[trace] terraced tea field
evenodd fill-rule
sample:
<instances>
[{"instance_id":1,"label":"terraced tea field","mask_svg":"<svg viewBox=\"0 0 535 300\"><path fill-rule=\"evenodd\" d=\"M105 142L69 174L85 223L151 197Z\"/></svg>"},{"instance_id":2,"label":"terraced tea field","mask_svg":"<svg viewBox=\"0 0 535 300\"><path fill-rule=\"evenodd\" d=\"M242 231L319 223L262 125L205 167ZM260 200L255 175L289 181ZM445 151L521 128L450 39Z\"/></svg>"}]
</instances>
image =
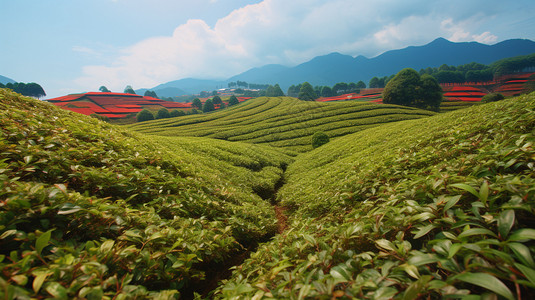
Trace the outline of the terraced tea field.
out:
<instances>
[{"instance_id":1,"label":"terraced tea field","mask_svg":"<svg viewBox=\"0 0 535 300\"><path fill-rule=\"evenodd\" d=\"M432 112L403 106L346 101L340 102L308 102L288 97L282 97L272 98L264 97L248 101L226 110L209 114L187 116L178 118L137 123L127 127L130 129L151 135L166 136L195 136L268 145L285 149L290 151L303 152L312 150L310 138L315 132L323 131L331 138L338 137L391 122L427 117L436 114Z\"/></svg>"}]
</instances>

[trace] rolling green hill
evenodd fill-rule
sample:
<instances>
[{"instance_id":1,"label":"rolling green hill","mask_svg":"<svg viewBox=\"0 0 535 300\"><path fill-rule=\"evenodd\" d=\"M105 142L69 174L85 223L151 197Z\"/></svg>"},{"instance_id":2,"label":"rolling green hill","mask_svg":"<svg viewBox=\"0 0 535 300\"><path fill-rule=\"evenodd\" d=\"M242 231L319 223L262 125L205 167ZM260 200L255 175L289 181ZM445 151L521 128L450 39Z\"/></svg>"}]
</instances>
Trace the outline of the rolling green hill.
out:
<instances>
[{"instance_id":1,"label":"rolling green hill","mask_svg":"<svg viewBox=\"0 0 535 300\"><path fill-rule=\"evenodd\" d=\"M264 200L260 197L273 191L284 169L293 160L278 150L260 146L199 138L162 138L154 139L28 98L0 89L0 269L0 293L13 296L36 295L63 298L85 298L147 296L169 297L179 290L186 296L193 290L201 291L212 284L218 269L226 269L227 260L233 261L251 247L275 234L278 228L275 212L268 199Z\"/></svg>"},{"instance_id":2,"label":"rolling green hill","mask_svg":"<svg viewBox=\"0 0 535 300\"><path fill-rule=\"evenodd\" d=\"M357 103L333 105L280 98L260 98L217 113L137 124L129 128L112 125L0 89L0 292L5 298L170 299L214 298L219 299L350 299L481 298L478 296L511 299L535 297L535 148L535 94L437 115L413 109ZM339 137L311 151L298 141L319 129ZM370 122L338 127L352 134L333 134L335 121L350 115L342 124L360 121L356 116L369 116ZM401 118L414 111L410 121L392 122L396 115ZM266 140L277 132L280 141ZM281 134L300 133L292 138Z\"/></svg>"},{"instance_id":3,"label":"rolling green hill","mask_svg":"<svg viewBox=\"0 0 535 300\"><path fill-rule=\"evenodd\" d=\"M268 145L292 151L301 152L312 150L311 137L316 131L323 131L331 138L345 135L383 124L402 120L415 119L434 115L435 113L418 109L393 105L381 105L370 103L349 102L332 103L309 102L287 97L270 98L264 97L244 102L239 105L222 111L204 115L194 115L171 119L153 121L138 123L128 126L129 129L152 135L165 136L195 136Z\"/></svg>"},{"instance_id":4,"label":"rolling green hill","mask_svg":"<svg viewBox=\"0 0 535 300\"><path fill-rule=\"evenodd\" d=\"M514 99L475 107L427 118L388 124L342 137L307 153L298 156L285 173L286 183L279 191L277 200L288 209L290 229L259 248L217 292L221 298L249 299L254 298L296 299L317 298L401 299L459 297L494 294L506 299L535 297L535 264L533 258L535 251L535 148L535 94Z\"/></svg>"}]
</instances>

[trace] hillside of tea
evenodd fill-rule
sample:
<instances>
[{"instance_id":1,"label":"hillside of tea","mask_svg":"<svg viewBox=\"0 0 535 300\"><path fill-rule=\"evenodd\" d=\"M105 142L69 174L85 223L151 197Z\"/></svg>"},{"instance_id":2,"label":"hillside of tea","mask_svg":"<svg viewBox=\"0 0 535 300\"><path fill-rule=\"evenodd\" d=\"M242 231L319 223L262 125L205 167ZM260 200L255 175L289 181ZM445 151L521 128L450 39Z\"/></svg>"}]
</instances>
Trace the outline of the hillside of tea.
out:
<instances>
[{"instance_id":1,"label":"hillside of tea","mask_svg":"<svg viewBox=\"0 0 535 300\"><path fill-rule=\"evenodd\" d=\"M125 299L144 298L171 299L215 298L220 299L351 299L480 298L529 299L535 297L535 149L535 94L439 114L409 108L365 103L333 103L303 102L287 98L259 98L216 113L140 123L127 128L109 124L0 89L0 293L8 299L51 298ZM312 151L309 135L320 129L335 138ZM388 120L359 124L368 117ZM265 139L272 135L285 144ZM342 118L354 112L362 117ZM283 135L297 132L294 140ZM347 133L331 134L342 127ZM396 122L392 114L405 121Z\"/></svg>"},{"instance_id":2,"label":"hillside of tea","mask_svg":"<svg viewBox=\"0 0 535 300\"><path fill-rule=\"evenodd\" d=\"M147 134L162 136L196 136L266 145L297 152L303 152L312 150L311 137L315 132L324 132L331 138L342 136L386 123L432 116L434 112L408 107L401 106L349 101L324 103L312 101L303 101L289 97L263 97L247 101L222 111L207 114L187 116L169 119L136 123L127 128Z\"/></svg>"},{"instance_id":3,"label":"hillside of tea","mask_svg":"<svg viewBox=\"0 0 535 300\"><path fill-rule=\"evenodd\" d=\"M202 293L216 279L218 269L224 270L260 242L267 240L277 233L277 221L274 209L267 200L262 199L256 192L268 193L274 189L284 169L293 160L278 150L260 146L199 138L179 139L152 139L82 115L66 111L49 104L23 97L0 89L0 186L0 292L9 299L34 297L80 298L171 297L180 293L187 297L195 291Z\"/></svg>"},{"instance_id":4,"label":"hillside of tea","mask_svg":"<svg viewBox=\"0 0 535 300\"><path fill-rule=\"evenodd\" d=\"M279 191L277 199L287 210L289 229L262 246L217 290L219 298L250 299L356 298L363 299L416 299L497 297L507 299L530 299L535 297L535 201L535 94L469 108L427 118L388 124L339 138L310 152L299 155L285 173L286 183Z\"/></svg>"}]
</instances>

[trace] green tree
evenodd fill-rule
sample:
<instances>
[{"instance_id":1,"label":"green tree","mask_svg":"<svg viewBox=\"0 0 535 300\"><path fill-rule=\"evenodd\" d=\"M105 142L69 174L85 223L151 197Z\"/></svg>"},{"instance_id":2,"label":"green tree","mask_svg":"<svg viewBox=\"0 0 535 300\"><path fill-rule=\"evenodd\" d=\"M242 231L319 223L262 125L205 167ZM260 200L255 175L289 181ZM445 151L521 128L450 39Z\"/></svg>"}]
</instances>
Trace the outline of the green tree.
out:
<instances>
[{"instance_id":1,"label":"green tree","mask_svg":"<svg viewBox=\"0 0 535 300\"><path fill-rule=\"evenodd\" d=\"M317 97L311 84L307 82L304 82L301 86L298 96L298 99L308 101L314 101Z\"/></svg>"},{"instance_id":2,"label":"green tree","mask_svg":"<svg viewBox=\"0 0 535 300\"><path fill-rule=\"evenodd\" d=\"M105 86L101 86L99 89L100 92L108 92L106 93L112 92Z\"/></svg>"},{"instance_id":3,"label":"green tree","mask_svg":"<svg viewBox=\"0 0 535 300\"><path fill-rule=\"evenodd\" d=\"M312 144L313 148L316 148L320 146L329 142L329 139L328 135L323 132L317 132L313 134L312 139Z\"/></svg>"},{"instance_id":4,"label":"green tree","mask_svg":"<svg viewBox=\"0 0 535 300\"><path fill-rule=\"evenodd\" d=\"M222 104L222 99L217 95L212 98L212 103L215 105Z\"/></svg>"},{"instance_id":5,"label":"green tree","mask_svg":"<svg viewBox=\"0 0 535 300\"><path fill-rule=\"evenodd\" d=\"M365 89L366 87L366 85L362 80L356 83L356 87L360 90L361 89Z\"/></svg>"},{"instance_id":6,"label":"green tree","mask_svg":"<svg viewBox=\"0 0 535 300\"><path fill-rule=\"evenodd\" d=\"M167 108L162 108L159 110L158 111L156 115L156 119L161 119L168 118L170 117L170 113Z\"/></svg>"},{"instance_id":7,"label":"green tree","mask_svg":"<svg viewBox=\"0 0 535 300\"><path fill-rule=\"evenodd\" d=\"M333 95L333 93L332 89L328 86L324 86L321 90L321 96L324 97L332 97Z\"/></svg>"},{"instance_id":8,"label":"green tree","mask_svg":"<svg viewBox=\"0 0 535 300\"><path fill-rule=\"evenodd\" d=\"M198 98L194 98L196 99L193 99L192 103L192 107L196 108L197 109L202 109L202 103L200 99Z\"/></svg>"},{"instance_id":9,"label":"green tree","mask_svg":"<svg viewBox=\"0 0 535 300\"><path fill-rule=\"evenodd\" d=\"M214 105L211 99L207 99L209 100L206 100L202 109L202 111L206 113L207 112L214 111L215 109Z\"/></svg>"},{"instance_id":10,"label":"green tree","mask_svg":"<svg viewBox=\"0 0 535 300\"><path fill-rule=\"evenodd\" d=\"M371 88L378 88L380 87L379 78L377 77L373 77L370 81L368 85Z\"/></svg>"},{"instance_id":11,"label":"green tree","mask_svg":"<svg viewBox=\"0 0 535 300\"><path fill-rule=\"evenodd\" d=\"M141 122L145 121L154 120L154 116L152 112L151 112L147 109L143 109L143 110L139 112L136 116L137 122Z\"/></svg>"},{"instance_id":12,"label":"green tree","mask_svg":"<svg viewBox=\"0 0 535 300\"><path fill-rule=\"evenodd\" d=\"M185 112L181 110L175 110L177 109L170 111L169 115L170 115L171 118L175 117L184 116L187 114Z\"/></svg>"},{"instance_id":13,"label":"green tree","mask_svg":"<svg viewBox=\"0 0 535 300\"><path fill-rule=\"evenodd\" d=\"M406 68L397 73L387 84L383 92L383 103L415 107L426 109L437 110L442 100L442 91L440 86L432 77L425 75L421 78L419 73L410 68Z\"/></svg>"},{"instance_id":14,"label":"green tree","mask_svg":"<svg viewBox=\"0 0 535 300\"><path fill-rule=\"evenodd\" d=\"M335 95L340 95L347 91L348 89L348 84L343 82L339 82L341 83L337 83L333 86L332 90Z\"/></svg>"},{"instance_id":15,"label":"green tree","mask_svg":"<svg viewBox=\"0 0 535 300\"><path fill-rule=\"evenodd\" d=\"M129 94L136 94L134 90L131 85L127 85L124 90L124 93Z\"/></svg>"},{"instance_id":16,"label":"green tree","mask_svg":"<svg viewBox=\"0 0 535 300\"><path fill-rule=\"evenodd\" d=\"M274 96L276 97L280 97L284 96L284 93L279 85L280 84L275 84L273 88L274 88Z\"/></svg>"},{"instance_id":17,"label":"green tree","mask_svg":"<svg viewBox=\"0 0 535 300\"><path fill-rule=\"evenodd\" d=\"M420 97L415 102L415 106L421 108L434 111L439 111L440 107L443 97L442 98L443 92L441 87L435 78L430 75L424 74L426 75L421 76L421 82Z\"/></svg>"},{"instance_id":18,"label":"green tree","mask_svg":"<svg viewBox=\"0 0 535 300\"><path fill-rule=\"evenodd\" d=\"M153 91L147 90L146 92L145 90L144 96L152 97L154 98L158 98L158 97L155 91Z\"/></svg>"},{"instance_id":19,"label":"green tree","mask_svg":"<svg viewBox=\"0 0 535 300\"><path fill-rule=\"evenodd\" d=\"M228 106L236 105L239 104L239 101L236 96L232 95L229 99L228 104Z\"/></svg>"}]
</instances>

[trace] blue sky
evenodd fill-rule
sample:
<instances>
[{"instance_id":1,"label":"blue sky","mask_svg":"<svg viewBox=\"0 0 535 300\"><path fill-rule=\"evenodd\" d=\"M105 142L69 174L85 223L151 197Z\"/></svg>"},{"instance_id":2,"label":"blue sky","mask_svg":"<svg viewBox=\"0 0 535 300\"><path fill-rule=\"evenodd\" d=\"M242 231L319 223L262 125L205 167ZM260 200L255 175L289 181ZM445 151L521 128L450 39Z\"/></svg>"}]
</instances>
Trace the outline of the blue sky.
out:
<instances>
[{"instance_id":1,"label":"blue sky","mask_svg":"<svg viewBox=\"0 0 535 300\"><path fill-rule=\"evenodd\" d=\"M0 27L2 31L0 42L0 74L21 82L36 82L42 85L50 98L76 92L95 91L103 84L113 91L122 92L127 84L136 88L150 88L162 83L188 77L212 79L223 79L255 67L273 63L291 66L307 61L316 56L335 52L372 57L388 50L426 44L438 37L443 37L455 42L474 41L490 44L513 38L535 39L535 1L529 0L508 1L458 0L439 1L419 0L268 0L262 1L228 0L0 0Z\"/></svg>"}]
</instances>

